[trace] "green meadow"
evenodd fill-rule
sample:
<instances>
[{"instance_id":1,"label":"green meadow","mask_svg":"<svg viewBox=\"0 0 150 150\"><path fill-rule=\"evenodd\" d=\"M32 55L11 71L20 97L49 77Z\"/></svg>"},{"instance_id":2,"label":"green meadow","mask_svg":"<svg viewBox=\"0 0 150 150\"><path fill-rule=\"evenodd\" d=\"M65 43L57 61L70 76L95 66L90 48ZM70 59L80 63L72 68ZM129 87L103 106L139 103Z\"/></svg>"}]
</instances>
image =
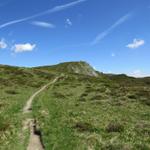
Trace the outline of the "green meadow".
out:
<instances>
[{"instance_id":1,"label":"green meadow","mask_svg":"<svg viewBox=\"0 0 150 150\"><path fill-rule=\"evenodd\" d=\"M34 116L37 120L39 124L42 135L43 142L46 150L53 149L60 150L83 150L87 149L102 150L149 150L150 148L150 105L149 101L150 95L150 88L148 85L147 87L142 85L144 83L135 83L135 86L131 86L130 83L125 82L130 85L123 86L114 80L105 77L95 78L86 76L74 75L67 75L63 79L59 81L52 86L43 93L35 100L33 106Z\"/></svg>"},{"instance_id":2,"label":"green meadow","mask_svg":"<svg viewBox=\"0 0 150 150\"><path fill-rule=\"evenodd\" d=\"M29 132L25 132L22 139L22 123L27 116L22 114L22 110L30 96L44 85L53 81L56 77L60 77L58 81L47 88L34 99L33 103L31 116L36 120L41 138L43 144L46 150L103 150L150 150L150 78L142 78L138 79L125 76L127 75L113 75L100 73L95 71L85 63L81 62L77 63L65 63L50 67L24 68L5 66L1 65L0 68L0 150L25 150L28 144Z\"/></svg>"}]
</instances>

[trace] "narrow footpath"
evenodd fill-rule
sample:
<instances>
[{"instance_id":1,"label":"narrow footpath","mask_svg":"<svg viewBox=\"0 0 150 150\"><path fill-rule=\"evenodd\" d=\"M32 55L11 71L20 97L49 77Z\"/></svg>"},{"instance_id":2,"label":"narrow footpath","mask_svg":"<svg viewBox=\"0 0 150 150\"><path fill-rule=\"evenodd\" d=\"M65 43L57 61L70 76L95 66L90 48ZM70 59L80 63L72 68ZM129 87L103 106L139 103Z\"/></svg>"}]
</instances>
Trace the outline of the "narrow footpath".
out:
<instances>
[{"instance_id":1,"label":"narrow footpath","mask_svg":"<svg viewBox=\"0 0 150 150\"><path fill-rule=\"evenodd\" d=\"M37 131L37 127L36 120L33 118L26 118L26 119L23 123L23 127L24 129L29 128L30 132L30 136L29 143L27 149L28 150L44 150L44 147L41 140L41 136L39 132ZM46 89L48 87L56 82L59 78L58 77L56 78L51 82L45 85L31 96L27 101L27 102L24 108L23 109L23 114L33 113L32 112L32 103L36 96Z\"/></svg>"}]
</instances>

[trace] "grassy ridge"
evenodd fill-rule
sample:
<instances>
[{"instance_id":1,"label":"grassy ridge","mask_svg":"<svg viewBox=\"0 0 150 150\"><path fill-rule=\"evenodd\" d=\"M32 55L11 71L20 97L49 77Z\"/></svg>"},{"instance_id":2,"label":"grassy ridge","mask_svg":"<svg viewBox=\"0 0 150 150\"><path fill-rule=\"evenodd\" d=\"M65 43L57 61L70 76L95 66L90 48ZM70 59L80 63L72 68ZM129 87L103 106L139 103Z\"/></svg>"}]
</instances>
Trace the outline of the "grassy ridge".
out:
<instances>
[{"instance_id":1,"label":"grassy ridge","mask_svg":"<svg viewBox=\"0 0 150 150\"><path fill-rule=\"evenodd\" d=\"M42 72L35 69L31 69L15 67L5 66L0 66L0 149L3 150L11 150L9 149L21 150L25 149L26 145L23 145L24 141L21 141L20 136L21 131L22 127L22 122L24 118L22 114L22 110L27 100L36 90L49 81L52 77L51 73Z\"/></svg>"},{"instance_id":2,"label":"grassy ridge","mask_svg":"<svg viewBox=\"0 0 150 150\"><path fill-rule=\"evenodd\" d=\"M60 150L58 149L66 150L70 150L75 149L82 150L90 148L92 149L113 150L133 149L138 150L148 150L150 147L150 119L149 98L150 87L136 85L131 87L132 86L127 85L123 87L114 80L107 78L97 78L75 75L68 75L65 79L58 82L52 87L48 89L45 93L41 94L34 104L34 115L37 119L41 128L42 134L43 139L46 150L53 149Z\"/></svg>"}]
</instances>

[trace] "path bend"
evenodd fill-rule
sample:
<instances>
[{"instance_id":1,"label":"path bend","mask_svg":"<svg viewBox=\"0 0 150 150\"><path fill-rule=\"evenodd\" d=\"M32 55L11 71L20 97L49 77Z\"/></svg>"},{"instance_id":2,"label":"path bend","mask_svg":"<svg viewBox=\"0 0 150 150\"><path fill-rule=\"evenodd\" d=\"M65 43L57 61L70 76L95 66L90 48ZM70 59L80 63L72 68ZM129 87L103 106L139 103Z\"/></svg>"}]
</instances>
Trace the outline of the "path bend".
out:
<instances>
[{"instance_id":1,"label":"path bend","mask_svg":"<svg viewBox=\"0 0 150 150\"><path fill-rule=\"evenodd\" d=\"M27 129L26 128L26 126L29 128L30 132L30 137L28 145L27 150L44 150L44 147L41 140L41 136L36 133L36 126L37 128L36 120L33 118L26 118L26 119L23 124L23 128ZM59 78L58 76L57 78L56 78L51 82L45 85L37 91L28 99L26 104L23 109L23 114L29 113L32 112L32 103L36 96L46 89L48 87L56 82Z\"/></svg>"}]
</instances>

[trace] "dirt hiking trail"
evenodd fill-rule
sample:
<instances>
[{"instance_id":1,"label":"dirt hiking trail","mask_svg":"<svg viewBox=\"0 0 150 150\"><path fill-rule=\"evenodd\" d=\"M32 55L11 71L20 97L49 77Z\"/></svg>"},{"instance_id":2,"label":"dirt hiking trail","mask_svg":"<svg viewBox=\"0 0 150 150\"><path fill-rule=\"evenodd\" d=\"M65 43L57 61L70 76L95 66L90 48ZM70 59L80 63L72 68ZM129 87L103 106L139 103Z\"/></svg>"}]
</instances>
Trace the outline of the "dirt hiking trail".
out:
<instances>
[{"instance_id":1,"label":"dirt hiking trail","mask_svg":"<svg viewBox=\"0 0 150 150\"><path fill-rule=\"evenodd\" d=\"M36 120L33 118L26 118L26 119L23 123L23 129L24 129L28 128L30 131L30 137L28 145L27 150L44 150L44 147L41 140L41 135L39 131L37 131L37 127ZM23 114L31 113L32 111L32 103L36 96L46 89L49 86L55 83L55 82L60 78L58 77L56 78L51 82L45 85L37 91L28 99L26 104L24 108L23 109Z\"/></svg>"},{"instance_id":2,"label":"dirt hiking trail","mask_svg":"<svg viewBox=\"0 0 150 150\"><path fill-rule=\"evenodd\" d=\"M57 78L54 79L54 80L46 85L45 85L31 96L27 101L27 102L24 108L23 109L23 113L27 113L31 112L32 108L32 103L34 99L37 95L43 91L49 86L54 83L59 79Z\"/></svg>"}]
</instances>

